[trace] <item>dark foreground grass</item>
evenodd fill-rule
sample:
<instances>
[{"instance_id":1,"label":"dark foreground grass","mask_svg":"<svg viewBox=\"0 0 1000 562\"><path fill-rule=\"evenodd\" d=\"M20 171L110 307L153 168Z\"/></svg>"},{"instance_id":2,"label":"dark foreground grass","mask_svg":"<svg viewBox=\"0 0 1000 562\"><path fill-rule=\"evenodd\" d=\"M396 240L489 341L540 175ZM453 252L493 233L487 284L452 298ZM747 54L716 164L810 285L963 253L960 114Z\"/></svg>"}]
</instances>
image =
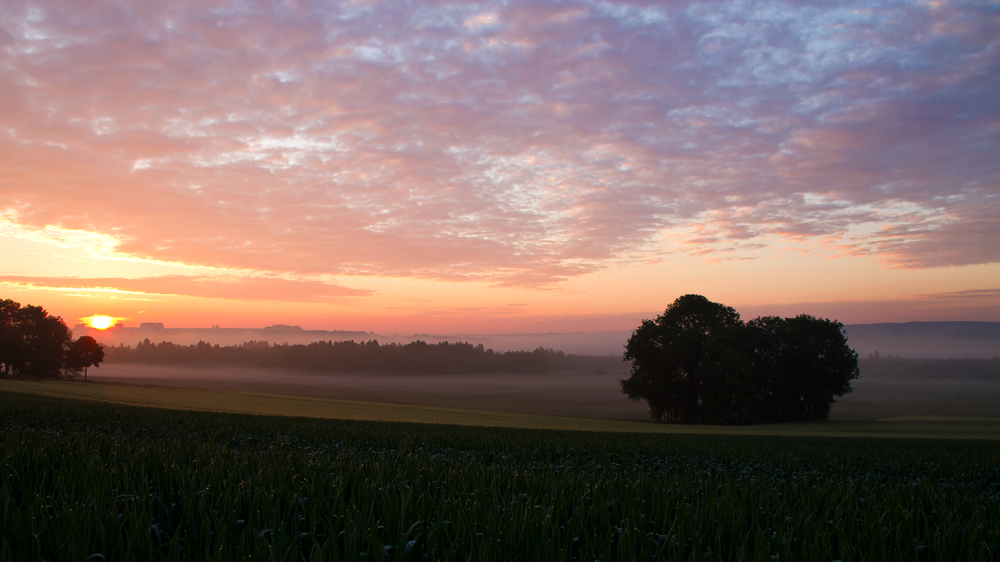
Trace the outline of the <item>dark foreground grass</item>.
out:
<instances>
[{"instance_id":1,"label":"dark foreground grass","mask_svg":"<svg viewBox=\"0 0 1000 562\"><path fill-rule=\"evenodd\" d=\"M53 401L0 395L0 560L148 560L508 560L996 560L1000 514L1000 445L996 442L853 438L619 434L319 420L171 411Z\"/></svg>"}]
</instances>

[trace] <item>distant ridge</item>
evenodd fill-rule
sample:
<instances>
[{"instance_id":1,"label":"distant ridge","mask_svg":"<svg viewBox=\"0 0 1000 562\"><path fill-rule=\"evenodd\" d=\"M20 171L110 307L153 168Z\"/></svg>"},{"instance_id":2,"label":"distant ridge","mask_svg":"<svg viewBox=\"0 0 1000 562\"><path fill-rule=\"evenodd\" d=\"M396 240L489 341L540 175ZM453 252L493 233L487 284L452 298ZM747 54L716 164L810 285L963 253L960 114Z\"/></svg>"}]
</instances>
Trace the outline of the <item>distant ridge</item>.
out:
<instances>
[{"instance_id":1,"label":"distant ridge","mask_svg":"<svg viewBox=\"0 0 1000 562\"><path fill-rule=\"evenodd\" d=\"M80 324L73 328L74 336L90 335L106 345L114 345L123 344L133 346L147 338L156 343L167 341L180 345L189 345L202 341L225 346L239 344L248 341L259 341L264 340L274 343L304 344L319 341L366 340L378 338L373 332L346 330L307 330L298 326L276 325L263 328L227 328L215 326L211 328L173 328L165 327L160 323L144 323L138 327L122 327L99 331Z\"/></svg>"},{"instance_id":2,"label":"distant ridge","mask_svg":"<svg viewBox=\"0 0 1000 562\"><path fill-rule=\"evenodd\" d=\"M863 358L876 351L882 356L891 355L913 358L991 358L1000 356L1000 322L954 321L929 321L922 322L855 324L845 326L848 342Z\"/></svg>"},{"instance_id":3,"label":"distant ridge","mask_svg":"<svg viewBox=\"0 0 1000 562\"><path fill-rule=\"evenodd\" d=\"M844 327L853 333L860 334L932 335L945 337L968 338L991 338L1000 339L1000 322L960 321L913 321L915 322L894 323L851 324Z\"/></svg>"},{"instance_id":4,"label":"distant ridge","mask_svg":"<svg viewBox=\"0 0 1000 562\"><path fill-rule=\"evenodd\" d=\"M500 334L465 334L439 335L435 334L389 335L357 330L308 330L300 327L277 324L263 328L177 328L127 327L98 331L79 324L74 329L74 336L91 335L104 344L114 345L123 344L133 346L147 338L154 342L168 341L180 345L189 345L202 341L225 346L264 340L273 343L305 344L316 341L342 341L346 340L408 343L418 339L433 343L441 341L480 343L496 351L531 350L542 347L580 355L620 355L632 331ZM844 326L850 344L863 359L877 350L881 356L891 355L909 358L972 358L989 359L1000 356L1000 322L937 321L921 322L854 324Z\"/></svg>"},{"instance_id":5,"label":"distant ridge","mask_svg":"<svg viewBox=\"0 0 1000 562\"><path fill-rule=\"evenodd\" d=\"M371 331L349 330L307 330L299 326L278 324L262 328L226 328L215 326L211 328L147 328L123 327L100 331L79 323L74 329L74 336L89 335L106 345L125 345L133 347L147 338L154 343L169 341L178 345L191 345L202 341L223 346L241 344L248 341L267 341L271 343L306 344L318 341L363 341L376 340L382 343L394 342L404 344L420 339L429 343L465 341L476 345L481 343L497 352L514 351L530 351L541 347L578 355L601 356L613 355L620 356L631 331L501 334L440 334L416 333L411 335L391 334L377 334Z\"/></svg>"}]
</instances>

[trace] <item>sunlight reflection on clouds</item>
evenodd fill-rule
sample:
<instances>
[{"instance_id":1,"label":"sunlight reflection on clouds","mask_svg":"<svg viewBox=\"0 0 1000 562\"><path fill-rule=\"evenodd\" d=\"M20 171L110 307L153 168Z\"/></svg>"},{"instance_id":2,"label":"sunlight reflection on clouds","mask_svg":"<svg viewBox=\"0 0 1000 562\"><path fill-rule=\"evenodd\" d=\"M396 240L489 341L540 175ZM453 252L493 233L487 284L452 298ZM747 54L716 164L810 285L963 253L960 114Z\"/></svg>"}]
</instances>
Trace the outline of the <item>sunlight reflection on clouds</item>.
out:
<instances>
[{"instance_id":1,"label":"sunlight reflection on clouds","mask_svg":"<svg viewBox=\"0 0 1000 562\"><path fill-rule=\"evenodd\" d=\"M411 7L371 1L319 6L226 2L123 5L51 0L0 10L0 149L5 154L0 204L24 228L114 233L115 251L158 260L307 275L339 274L485 280L503 285L543 286L606 267L625 256L641 260L676 251L716 259L748 259L780 239L873 258L890 267L916 268L998 262L999 179L997 8L987 3L800 5L788 2L640 6L621 3L427 4Z\"/></svg>"}]
</instances>

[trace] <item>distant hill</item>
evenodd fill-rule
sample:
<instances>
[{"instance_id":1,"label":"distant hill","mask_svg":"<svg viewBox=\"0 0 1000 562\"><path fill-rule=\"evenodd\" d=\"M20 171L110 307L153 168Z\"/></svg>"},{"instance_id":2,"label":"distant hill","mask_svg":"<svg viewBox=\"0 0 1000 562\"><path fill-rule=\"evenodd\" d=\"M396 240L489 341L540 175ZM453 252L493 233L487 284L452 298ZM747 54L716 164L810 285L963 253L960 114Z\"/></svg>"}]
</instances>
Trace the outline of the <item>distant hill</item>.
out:
<instances>
[{"instance_id":1,"label":"distant hill","mask_svg":"<svg viewBox=\"0 0 1000 562\"><path fill-rule=\"evenodd\" d=\"M73 330L74 336L90 335L106 345L115 345L122 344L134 346L146 338L155 343L167 341L180 345L190 345L203 341L224 346L240 344L249 341L266 341L273 343L305 344L317 341L342 341L349 340L362 341L378 338L373 332L333 330L307 330L297 326L276 325L263 328L166 328L160 323L142 323L139 327L120 327L101 331L92 329L80 323Z\"/></svg>"},{"instance_id":2,"label":"distant hill","mask_svg":"<svg viewBox=\"0 0 1000 562\"><path fill-rule=\"evenodd\" d=\"M863 358L876 351L883 357L890 355L908 358L991 358L1000 356L1000 322L953 321L949 322L918 322L896 323L854 324L845 326L848 342Z\"/></svg>"},{"instance_id":3,"label":"distant hill","mask_svg":"<svg viewBox=\"0 0 1000 562\"><path fill-rule=\"evenodd\" d=\"M265 340L271 343L305 344L317 341L366 341L374 339L382 343L396 342L404 344L420 339L429 343L466 341L499 351L533 350L540 346L578 355L620 355L631 331L515 334L457 334L445 335L423 334L404 335L342 330L309 330L296 326L276 325L263 328L165 328L158 323L146 323L139 328L127 327L98 331L79 325L74 328L74 336L91 335L103 343L113 345L121 343L133 346L147 338L153 342L170 341L179 345L189 345L204 341L224 346ZM1000 356L1000 322L958 322L925 322L854 324L845 326L849 344L864 358L877 350L882 357L889 355L907 358L947 359L954 358L976 358L987 359Z\"/></svg>"},{"instance_id":4,"label":"distant hill","mask_svg":"<svg viewBox=\"0 0 1000 562\"><path fill-rule=\"evenodd\" d=\"M133 347L147 338L154 343L168 341L180 345L191 345L202 341L225 346L238 345L248 341L267 341L271 343L306 344L318 341L361 341L376 340L383 344L393 342L404 344L419 340L430 343L466 341L475 344L481 344L497 352L514 351L530 351L540 347L577 355L600 356L612 355L620 357L625 343L630 335L630 331L602 332L504 334L377 334L373 332L340 330L307 330L299 326L275 325L262 328L167 328L159 323L145 323L139 327L122 327L100 331L79 323L73 328L74 337L89 335L106 345L126 344Z\"/></svg>"}]
</instances>

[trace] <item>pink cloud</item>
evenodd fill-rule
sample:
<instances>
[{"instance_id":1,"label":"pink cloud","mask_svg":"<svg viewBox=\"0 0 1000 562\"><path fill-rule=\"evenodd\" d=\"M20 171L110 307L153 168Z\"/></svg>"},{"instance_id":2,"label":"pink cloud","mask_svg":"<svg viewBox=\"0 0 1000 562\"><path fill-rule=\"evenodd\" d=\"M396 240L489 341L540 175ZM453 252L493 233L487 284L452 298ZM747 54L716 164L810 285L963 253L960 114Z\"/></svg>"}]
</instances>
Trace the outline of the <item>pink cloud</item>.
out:
<instances>
[{"instance_id":1,"label":"pink cloud","mask_svg":"<svg viewBox=\"0 0 1000 562\"><path fill-rule=\"evenodd\" d=\"M992 289L976 289L960 291L955 291L920 295L920 299L924 300L947 299L959 299L968 300L975 299L979 300L988 299L996 299L1000 300L1000 288Z\"/></svg>"},{"instance_id":2,"label":"pink cloud","mask_svg":"<svg viewBox=\"0 0 1000 562\"><path fill-rule=\"evenodd\" d=\"M859 324L891 322L938 321L975 321L994 322L1000 312L1000 300L996 290L961 298L950 295L927 295L922 298L911 299L839 301L748 305L734 306L745 319L763 315L794 316L802 313L838 320L846 324Z\"/></svg>"},{"instance_id":3,"label":"pink cloud","mask_svg":"<svg viewBox=\"0 0 1000 562\"><path fill-rule=\"evenodd\" d=\"M164 276L131 279L121 278L30 277L26 276L0 276L0 283L47 288L91 289L136 292L152 294L259 301L298 302L330 302L352 297L363 297L373 295L371 291L347 288L342 286L315 281L292 280L276 278L249 278L168 275Z\"/></svg>"},{"instance_id":4,"label":"pink cloud","mask_svg":"<svg viewBox=\"0 0 1000 562\"><path fill-rule=\"evenodd\" d=\"M143 257L301 275L346 274L482 280L501 285L542 286L597 270L626 255L638 260L662 251L686 251L697 255L751 257L771 237L835 245L848 253L868 254L892 267L919 268L999 262L1000 125L997 16L993 7L961 4L867 8L863 1L825 7L771 1L766 8L727 3L683 6L422 3L418 8L376 3L346 7L260 2L179 2L126 6L113 2L49 0L0 10L0 209L15 209L20 223L113 232L124 240L122 250ZM695 233L658 248L658 235L679 228Z\"/></svg>"}]
</instances>

